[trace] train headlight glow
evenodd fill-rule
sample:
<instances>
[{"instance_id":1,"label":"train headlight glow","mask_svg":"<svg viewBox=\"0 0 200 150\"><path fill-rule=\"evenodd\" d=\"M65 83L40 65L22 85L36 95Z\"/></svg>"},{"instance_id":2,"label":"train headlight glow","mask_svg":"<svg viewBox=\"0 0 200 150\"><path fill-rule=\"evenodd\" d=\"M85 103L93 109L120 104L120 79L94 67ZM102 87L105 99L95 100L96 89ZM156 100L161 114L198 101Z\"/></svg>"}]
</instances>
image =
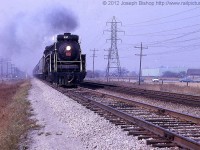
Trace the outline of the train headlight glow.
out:
<instances>
[{"instance_id":1,"label":"train headlight glow","mask_svg":"<svg viewBox=\"0 0 200 150\"><path fill-rule=\"evenodd\" d=\"M70 51L71 50L71 46L66 46L66 51Z\"/></svg>"}]
</instances>

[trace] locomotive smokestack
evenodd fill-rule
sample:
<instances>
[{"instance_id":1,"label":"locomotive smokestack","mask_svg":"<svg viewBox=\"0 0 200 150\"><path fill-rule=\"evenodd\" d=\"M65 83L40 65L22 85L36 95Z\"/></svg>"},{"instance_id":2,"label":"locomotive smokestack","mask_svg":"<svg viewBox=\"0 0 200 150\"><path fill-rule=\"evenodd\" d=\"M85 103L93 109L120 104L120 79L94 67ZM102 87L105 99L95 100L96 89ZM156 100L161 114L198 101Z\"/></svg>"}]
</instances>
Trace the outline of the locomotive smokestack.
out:
<instances>
[{"instance_id":1,"label":"locomotive smokestack","mask_svg":"<svg viewBox=\"0 0 200 150\"><path fill-rule=\"evenodd\" d=\"M64 36L68 36L72 34L70 33L64 33Z\"/></svg>"}]
</instances>

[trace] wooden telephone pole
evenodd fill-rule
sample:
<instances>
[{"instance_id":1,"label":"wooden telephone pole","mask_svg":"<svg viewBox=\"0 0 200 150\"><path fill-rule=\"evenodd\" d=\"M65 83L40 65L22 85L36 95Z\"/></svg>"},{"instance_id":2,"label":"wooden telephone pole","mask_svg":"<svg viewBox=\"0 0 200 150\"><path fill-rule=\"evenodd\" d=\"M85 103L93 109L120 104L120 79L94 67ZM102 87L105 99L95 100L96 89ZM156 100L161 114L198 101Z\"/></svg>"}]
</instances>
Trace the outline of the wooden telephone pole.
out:
<instances>
[{"instance_id":1,"label":"wooden telephone pole","mask_svg":"<svg viewBox=\"0 0 200 150\"><path fill-rule=\"evenodd\" d=\"M93 55L90 57L93 57L93 75L92 75L94 79L94 75L95 63L95 57L98 57L96 55L96 51L99 51L95 49L94 49L90 51L93 51Z\"/></svg>"},{"instance_id":2,"label":"wooden telephone pole","mask_svg":"<svg viewBox=\"0 0 200 150\"><path fill-rule=\"evenodd\" d=\"M139 86L141 83L141 76L142 70L141 72L142 64L142 57L145 56L147 56L143 54L143 49L148 49L148 47L143 47L142 43L141 41L141 46L139 47L135 46L135 48L139 48L140 50L140 54L135 54L136 56L140 56L140 60L139 73Z\"/></svg>"}]
</instances>

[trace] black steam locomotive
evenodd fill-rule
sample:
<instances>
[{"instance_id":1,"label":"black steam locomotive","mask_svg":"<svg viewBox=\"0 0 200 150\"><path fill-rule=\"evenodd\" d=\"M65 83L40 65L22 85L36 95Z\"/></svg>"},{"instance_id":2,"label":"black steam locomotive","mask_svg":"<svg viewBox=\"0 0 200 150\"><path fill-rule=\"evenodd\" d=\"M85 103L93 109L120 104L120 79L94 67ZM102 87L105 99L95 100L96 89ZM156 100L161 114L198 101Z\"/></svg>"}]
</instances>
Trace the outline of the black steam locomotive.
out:
<instances>
[{"instance_id":1,"label":"black steam locomotive","mask_svg":"<svg viewBox=\"0 0 200 150\"><path fill-rule=\"evenodd\" d=\"M79 36L75 35L73 35L70 33L64 33L64 35L58 35L57 38L57 42L53 43L53 45L47 46L45 49L43 57L41 58L39 62L35 67L33 71L33 75L36 77L46 80L52 83L54 83L58 85L75 86L82 82L86 75L86 55L81 53L81 50L79 42Z\"/></svg>"}]
</instances>

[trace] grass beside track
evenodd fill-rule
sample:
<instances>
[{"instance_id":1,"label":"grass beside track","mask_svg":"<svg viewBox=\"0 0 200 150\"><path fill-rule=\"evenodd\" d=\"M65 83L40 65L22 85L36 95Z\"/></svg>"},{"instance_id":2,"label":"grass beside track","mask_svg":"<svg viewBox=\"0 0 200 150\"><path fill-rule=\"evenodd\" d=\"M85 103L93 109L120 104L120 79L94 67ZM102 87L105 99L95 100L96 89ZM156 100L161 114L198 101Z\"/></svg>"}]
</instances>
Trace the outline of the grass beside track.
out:
<instances>
[{"instance_id":1,"label":"grass beside track","mask_svg":"<svg viewBox=\"0 0 200 150\"><path fill-rule=\"evenodd\" d=\"M109 82L117 85L119 85L126 86L135 88L139 88L149 90L153 90L166 92L170 92L184 94L196 95L200 95L200 83L189 83L189 86L186 85L186 83L164 83L163 86L161 82L157 83L141 83L141 85L138 85L138 83L134 83L122 81L116 82L118 81L111 81L113 82Z\"/></svg>"},{"instance_id":2,"label":"grass beside track","mask_svg":"<svg viewBox=\"0 0 200 150\"><path fill-rule=\"evenodd\" d=\"M30 81L23 81L23 82L4 84L0 84L0 149L4 150L19 149L20 140L25 136L29 129L34 127L36 122L28 118L31 116L31 109L29 101L27 100L28 90L29 90L31 86Z\"/></svg>"}]
</instances>

